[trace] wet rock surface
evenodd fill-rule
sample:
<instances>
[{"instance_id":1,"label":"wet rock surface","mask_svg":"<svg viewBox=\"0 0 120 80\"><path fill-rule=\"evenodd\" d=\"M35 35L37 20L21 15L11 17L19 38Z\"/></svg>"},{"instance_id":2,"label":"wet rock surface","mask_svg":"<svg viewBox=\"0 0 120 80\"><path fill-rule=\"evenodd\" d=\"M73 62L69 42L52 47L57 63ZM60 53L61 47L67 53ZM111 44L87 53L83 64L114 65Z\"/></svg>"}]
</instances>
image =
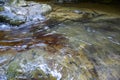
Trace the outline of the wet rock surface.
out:
<instances>
[{"instance_id":1,"label":"wet rock surface","mask_svg":"<svg viewBox=\"0 0 120 80\"><path fill-rule=\"evenodd\" d=\"M11 24L11 25L15 25L19 26L21 24L28 22L43 21L45 19L43 15L47 14L48 13L53 9L50 8L52 7L46 4L41 4L33 2L26 2L26 4L22 4L18 6L17 3L10 6L9 4L2 7L5 9L3 11L1 7L0 10L1 10L0 15L0 20L1 22L5 22Z\"/></svg>"},{"instance_id":2,"label":"wet rock surface","mask_svg":"<svg viewBox=\"0 0 120 80\"><path fill-rule=\"evenodd\" d=\"M58 25L61 26L61 25L64 27L59 27L56 29L58 33L63 33L69 38L70 42L74 48L79 50L80 48L80 53L82 50L84 54L94 66L95 67L93 71L95 71L95 74L97 74L99 80L110 80L108 79L115 80L119 80L119 76L118 75L120 74L119 71L119 65L120 67L119 58L120 57L119 55L120 49L119 51L120 45L119 43L120 39L119 34L119 30L117 28L115 31L110 29L106 30L106 29L104 30L103 28L105 24L103 25L101 24L102 27L100 27L99 24L93 23L90 24L95 24L91 26L90 25L89 23L91 22L86 23L74 22L74 24L71 20L70 22L65 22L65 24ZM112 25L117 26L119 29L119 25L112 23ZM99 28L100 29L93 28L96 26L99 26ZM76 79L74 80L78 80L80 79ZM105 20L107 21L111 20L109 19L110 20ZM109 24L107 23L106 23L107 25ZM116 31L118 30L118 32ZM114 38L113 36L114 34ZM114 58L113 56L114 54ZM86 78L85 80L87 80ZM114 23L114 20L113 21Z\"/></svg>"},{"instance_id":3,"label":"wet rock surface","mask_svg":"<svg viewBox=\"0 0 120 80\"><path fill-rule=\"evenodd\" d=\"M29 22L30 18L24 24L17 26L13 26L7 23L0 23L0 80L119 80L120 78L120 68L119 70L120 64L120 54L119 56L120 50L120 22L119 24L120 19L118 15L111 15L108 13L94 10L86 9L79 9L75 7L70 7L72 8L67 7L52 5L53 7L53 11L49 14L46 15L47 20L43 21L39 20L38 21L34 20L30 21ZM30 2L29 6L36 8L33 4L37 5L37 10L39 7L38 3L32 3ZM21 6L24 8L19 7L18 9L25 9L25 12L28 6L29 5L25 6ZM30 10L32 15L36 14L36 11L35 13ZM16 6L14 9L18 12ZM34 15L31 19L36 18ZM41 14L40 12L40 16L42 16Z\"/></svg>"}]
</instances>

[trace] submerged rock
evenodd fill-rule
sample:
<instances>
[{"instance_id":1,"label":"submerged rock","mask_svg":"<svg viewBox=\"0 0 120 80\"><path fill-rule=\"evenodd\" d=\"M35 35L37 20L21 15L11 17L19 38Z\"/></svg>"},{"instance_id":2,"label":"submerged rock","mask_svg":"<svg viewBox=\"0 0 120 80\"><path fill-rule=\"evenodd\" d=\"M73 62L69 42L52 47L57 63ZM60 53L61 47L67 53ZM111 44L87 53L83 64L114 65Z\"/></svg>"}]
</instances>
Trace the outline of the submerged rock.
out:
<instances>
[{"instance_id":1,"label":"submerged rock","mask_svg":"<svg viewBox=\"0 0 120 80\"><path fill-rule=\"evenodd\" d=\"M91 21L89 20L96 18L94 19L101 17L101 16L105 16L105 13L100 12L100 13L93 10L86 9L86 10L75 9L75 7L67 8L66 8L62 6L62 8L58 8L60 7L57 8L59 9L55 8L55 12L53 8L53 12L52 12L46 16L52 20L52 18L55 24L57 21L60 23L67 21L84 22L82 23L86 22Z\"/></svg>"},{"instance_id":2,"label":"submerged rock","mask_svg":"<svg viewBox=\"0 0 120 80\"><path fill-rule=\"evenodd\" d=\"M7 79L15 79L19 80L23 79L30 80L28 79L35 80L43 80L41 79L50 80L68 80L72 78L76 80L82 79L80 80L89 79L95 79L97 80L97 76L94 71L94 66L92 64L86 57L83 53L79 53L71 49L72 48L63 47L63 48L59 50L56 52L49 52L45 50L39 48L33 49L23 52L21 52L17 54L15 59L8 65L7 72ZM95 74L94 76L90 74Z\"/></svg>"},{"instance_id":3,"label":"submerged rock","mask_svg":"<svg viewBox=\"0 0 120 80\"><path fill-rule=\"evenodd\" d=\"M35 52L31 51L33 52L27 52L27 54L21 55L20 54L18 59L17 57L14 62L13 60L12 64L11 62L7 70L7 77L9 80L13 79L22 80L20 79L24 80L23 79L27 80L31 79L29 80L44 80L42 79L49 80L60 80L56 78L58 77L52 74L52 70L50 70L50 69L47 64L46 64L42 62L42 58L37 58L36 56L36 60L34 57L33 59L33 54L35 57L35 55L39 55L40 53L39 54ZM23 59L23 56L27 56L25 55L29 54L29 57L28 58L24 57ZM22 59L20 62L19 59Z\"/></svg>"},{"instance_id":4,"label":"submerged rock","mask_svg":"<svg viewBox=\"0 0 120 80\"><path fill-rule=\"evenodd\" d=\"M110 80L108 79L115 80L119 80L120 77L118 75L120 74L119 72L120 62L119 64L120 59L118 58L120 58L119 54L120 50L120 36L119 38L120 30L120 26L117 18L113 19L104 19L102 23L98 21L92 22L93 21L84 23L78 22L72 22L74 21L65 22L59 25L56 26L59 28L55 28L55 31L59 32L57 33L62 33L67 36L67 37L72 45L73 47L74 45L74 50L79 50L80 48L80 52L83 51L83 54L87 56L88 60L94 65L94 69L90 70L92 75L98 77L98 80ZM106 27L105 25L110 26L111 24L113 28L112 29L114 30L105 30L101 28ZM81 76L83 77L81 78L87 80L88 77ZM84 58L83 61L80 63L84 62ZM74 80L78 80L80 79L76 79ZM115 28L117 27L118 29ZM98 28L95 28L96 27ZM95 73L92 73L93 72Z\"/></svg>"},{"instance_id":5,"label":"submerged rock","mask_svg":"<svg viewBox=\"0 0 120 80\"><path fill-rule=\"evenodd\" d=\"M39 14L39 10L37 10L34 14L34 10L30 11L30 16L24 21L28 21L28 23L23 24L18 27L21 27L16 29L12 28L8 29L9 25L3 25L1 22L0 26L1 28L0 35L0 80L119 80L120 78L120 68L119 70L120 64L120 55L119 57L120 49L120 39L119 35L120 31L119 27L120 25L119 21L120 19L115 17L116 18L111 19L110 17L105 15L105 16L100 14L93 11L92 12L75 9L69 8L71 9L60 7L59 9L57 8L55 12L51 12L51 14L47 15L47 17L52 19L46 21L42 24L38 22L37 24L36 20L41 18L36 17L33 21L33 18L37 16L32 16L38 12ZM13 10L16 15L25 15L28 13L26 12L25 12L27 7L32 7L33 9L39 9L37 8L41 6L40 5L36 5L36 3L32 3L28 6L24 6L17 8L12 6L11 10ZM31 26L33 27L29 28L24 29L25 27L26 26ZM19 12L19 8L20 9L24 12ZM50 27L45 25L44 24L44 23L51 26ZM44 26L44 29L42 29L42 26ZM30 19L32 20L30 23ZM25 7L24 9L22 8Z\"/></svg>"},{"instance_id":6,"label":"submerged rock","mask_svg":"<svg viewBox=\"0 0 120 80\"><path fill-rule=\"evenodd\" d=\"M9 64L14 58L15 56L12 54L5 54L7 53L3 54L0 53L0 80L7 80L6 71L6 69ZM4 53L4 52L3 51L3 53Z\"/></svg>"}]
</instances>

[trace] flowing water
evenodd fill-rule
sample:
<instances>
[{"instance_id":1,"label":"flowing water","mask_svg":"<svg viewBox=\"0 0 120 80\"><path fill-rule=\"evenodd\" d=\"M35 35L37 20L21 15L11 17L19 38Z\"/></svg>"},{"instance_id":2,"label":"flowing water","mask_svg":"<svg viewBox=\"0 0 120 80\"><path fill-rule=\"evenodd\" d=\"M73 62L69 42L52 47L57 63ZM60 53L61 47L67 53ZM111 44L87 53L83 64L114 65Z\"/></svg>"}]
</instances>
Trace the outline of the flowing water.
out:
<instances>
[{"instance_id":1,"label":"flowing water","mask_svg":"<svg viewBox=\"0 0 120 80\"><path fill-rule=\"evenodd\" d=\"M94 21L82 22L69 20L53 26L53 27L46 26L46 24L42 23L35 25L32 26L34 27L24 28L26 27L20 28L14 27L8 24L2 23L0 23L0 51L1 55L0 60L0 66L1 71L2 71L1 67L4 67L7 62L2 54L3 53L5 54L12 53L8 51L10 50L14 50L19 51L15 54L20 53L13 59L14 58L8 55L8 60L10 57L10 66L7 63L7 67L9 66L8 71L10 67L11 66L13 66L12 64L21 60L21 68L23 68L25 73L29 73L29 72L39 68L44 72L46 72L46 74L51 74L53 77L49 75L50 78L45 80L98 80L119 80L120 78L120 48L120 18L116 18L114 19L109 19ZM17 80L37 80L33 78L24 79L24 76L22 77L17 77L16 75ZM90 61L94 67L94 69L91 73L88 66ZM2 74L2 72L0 72L0 78L2 80L6 80L6 79L5 75L1 75L5 73L4 70ZM77 53L76 55L76 51L81 54L82 54L83 52L84 56L79 58ZM44 28L40 29L36 28L36 26L45 26ZM7 71L8 76L9 75L14 72ZM30 49L33 49L31 55L29 52ZM33 56L33 52L35 58L34 59L30 56ZM110 13L116 12L118 10L113 10L114 11ZM41 76L45 76L45 74L41 74ZM38 46L40 47L43 46L39 50ZM71 61L70 64L66 63L70 61ZM69 48L72 50L65 50ZM25 76L29 76L31 75L27 74ZM115 14L119 15L119 12ZM39 72L33 72L37 74ZM82 58L85 56L87 58ZM56 51L60 51L60 53L58 52ZM62 59L66 59L65 61ZM46 78L42 78L42 80L44 79ZM9 80L13 80L15 79L11 79ZM34 53L35 50L36 53ZM47 48L45 47L48 46ZM29 63L26 62L28 61ZM82 62L79 61L84 61ZM92 76L93 78L90 77Z\"/></svg>"},{"instance_id":2,"label":"flowing water","mask_svg":"<svg viewBox=\"0 0 120 80\"><path fill-rule=\"evenodd\" d=\"M73 46L74 50L78 50L82 49L83 50L85 55L92 61L95 66L97 73L98 74L100 78L98 79L103 80L119 80L120 77L118 76L120 75L119 71L120 63L119 65L120 57L120 32L119 30L115 30L98 28L93 28L96 26L105 26L105 24L107 25L109 24L104 22L100 23L89 23L71 22L67 22L65 23L59 24L58 28L56 28L53 30L57 33L65 35L69 40L71 45ZM117 25L115 23L112 27ZM103 75L105 76L103 79ZM120 27L118 24L117 26ZM79 80L79 79L80 78L76 79ZM114 72L116 73L113 73Z\"/></svg>"}]
</instances>

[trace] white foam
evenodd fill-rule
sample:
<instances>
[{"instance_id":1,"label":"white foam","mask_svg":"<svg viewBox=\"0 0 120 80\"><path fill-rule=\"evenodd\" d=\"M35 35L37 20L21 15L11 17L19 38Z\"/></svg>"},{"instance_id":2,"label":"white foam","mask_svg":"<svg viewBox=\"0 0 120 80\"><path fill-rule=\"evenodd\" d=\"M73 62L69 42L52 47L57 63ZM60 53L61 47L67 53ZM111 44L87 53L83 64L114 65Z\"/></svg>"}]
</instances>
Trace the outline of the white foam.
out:
<instances>
[{"instance_id":1,"label":"white foam","mask_svg":"<svg viewBox=\"0 0 120 80\"><path fill-rule=\"evenodd\" d=\"M0 30L9 31L11 29L9 25L1 24L0 25Z\"/></svg>"}]
</instances>

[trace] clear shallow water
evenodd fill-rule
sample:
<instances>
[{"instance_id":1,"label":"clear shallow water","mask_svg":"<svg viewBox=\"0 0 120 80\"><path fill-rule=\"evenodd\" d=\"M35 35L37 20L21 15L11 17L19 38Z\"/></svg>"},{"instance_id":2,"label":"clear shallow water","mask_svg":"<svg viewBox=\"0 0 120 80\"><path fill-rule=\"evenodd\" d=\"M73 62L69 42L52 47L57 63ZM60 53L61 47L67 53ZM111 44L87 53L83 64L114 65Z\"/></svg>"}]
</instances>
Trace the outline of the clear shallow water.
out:
<instances>
[{"instance_id":1,"label":"clear shallow water","mask_svg":"<svg viewBox=\"0 0 120 80\"><path fill-rule=\"evenodd\" d=\"M67 21L69 22L62 23L55 27L53 31L55 31L57 33L65 35L69 40L71 45L73 46L74 50L82 50L84 53L94 65L100 80L104 80L102 79L109 80L119 80L120 77L118 76L120 75L119 71L120 63L119 64L120 58L120 32L117 28L117 30L113 30L109 29L107 30L103 28L102 28L103 26L107 24L108 26L108 23L99 23L101 24L93 23L89 23L71 22ZM115 24L112 24L112 27L117 26L120 28L120 26ZM95 27L98 26L99 26L102 25L102 27L97 28Z\"/></svg>"},{"instance_id":2,"label":"clear shallow water","mask_svg":"<svg viewBox=\"0 0 120 80\"><path fill-rule=\"evenodd\" d=\"M88 47L92 47L88 50L88 53L93 54L93 53L102 55L103 54L109 54L113 53L119 55L120 53L120 37L119 33L120 34L119 30L109 30L109 29L107 30L103 28L101 28L106 24L108 23L103 24L105 23L96 24L98 23L87 23L73 22L69 22L67 23L58 24L60 25L58 26L57 27L54 31L56 31L56 33L63 34L69 39L71 44L76 48L74 49L90 46ZM116 24L114 24L113 27L117 25ZM102 25L102 27L101 27L98 25ZM95 27L98 26L100 27L97 28ZM119 25L116 26L118 26L119 29ZM94 49L95 47L95 51ZM93 52L90 52L91 51Z\"/></svg>"},{"instance_id":3,"label":"clear shallow water","mask_svg":"<svg viewBox=\"0 0 120 80\"><path fill-rule=\"evenodd\" d=\"M23 51L20 56L15 57L15 60L11 63L10 64L12 65L18 61L18 63L20 63L21 69L24 69L24 71L32 70L33 71L37 68L39 67L43 72L48 73L55 77L56 77L57 80L63 79L71 79L75 80L84 79L81 77L79 77L79 75L83 75L87 78L89 78L89 76L83 73L79 73L84 71L83 69L82 71L81 67L85 69L85 71L89 69L89 67L85 67L90 63L84 63L84 61L87 62L86 58L93 64L95 71L94 73L98 74L96 75L91 73L91 74L95 79L97 75L100 80L119 80L119 72L120 62L119 64L120 58L120 38L119 34L120 34L119 28L120 28L118 20L112 21L107 20L102 22L101 21L93 22L84 22L86 23L80 22L67 21L50 28L48 26L46 30L45 28L45 31L41 29L36 31L37 32L32 31L30 35L29 30L24 30L20 31L19 29L11 29L7 31L2 31L0 35L1 35L0 46L1 51L6 51L10 49L11 49L19 51ZM37 55L36 59L32 59L33 52L24 52L24 50L27 50L31 48L33 48L33 51L35 51ZM9 60L3 59L1 63L1 64L6 63L4 64L8 63L12 56L10 56ZM78 57L74 51L78 51L79 54L83 53L83 57ZM29 61L28 62L24 64L24 61L23 62L19 62L19 60L25 59ZM7 25L2 24L1 30L2 29L4 29ZM34 50L35 47L43 47L39 49L41 50ZM73 62L69 63L73 65L70 65L66 62L70 60L71 62L73 59ZM43 60L44 61L45 59L45 62L40 63L36 63ZM106 24L108 26L113 26L111 27L113 28L109 27L106 28ZM1 77L6 78L5 74ZM67 48L66 49L68 43L69 47ZM49 69L46 72L45 69ZM86 57L84 60L84 55ZM51 55L51 54L55 54L56 55ZM70 50L68 49L70 46ZM60 53L58 52L56 51L60 51ZM74 76L78 75L78 77ZM58 68L54 67L57 66ZM39 57L39 56L41 56L43 57ZM51 62L51 63L48 62L52 61ZM73 70L70 69L73 68ZM48 46L47 48L45 47ZM64 71L66 70L67 72ZM22 78L24 77L23 75Z\"/></svg>"},{"instance_id":4,"label":"clear shallow water","mask_svg":"<svg viewBox=\"0 0 120 80\"><path fill-rule=\"evenodd\" d=\"M37 30L39 31L36 33L32 32L32 35L27 32L22 33L18 33L19 29L18 31L5 31L5 33L1 39L0 43L3 45L0 48L4 51L11 49L14 49L19 51L28 49L32 48L34 49L30 51L28 50L28 52L24 51L19 53L11 63L12 56L7 56L10 58L7 60L3 57L1 64L5 64L9 62L10 60L10 65L15 65L14 62L20 63L21 69L27 72L31 70L31 72L35 70L36 68L40 68L43 72L50 74L55 77L56 77L57 80L63 79L67 80L71 79L75 80L84 79L83 76L87 78L85 80L90 78L90 76L82 72L88 72L85 70L89 70L89 66L88 68L89 62L85 64L86 60L87 62L86 57L93 65L97 75L91 74L96 80L96 76L101 80L119 80L119 71L120 63L119 65L120 57L120 38L119 33L120 35L119 29L114 29L115 30L108 29L104 29L105 25L109 23L100 23L100 24L88 22L88 23L75 22L69 21L68 22L64 22L51 28L47 27L47 32ZM86 58L82 57L80 57L80 61L75 51L78 51L79 53L83 53ZM114 24L111 26L118 26L117 28L119 28L119 24ZM35 49L34 48L39 46L39 47L43 47L37 50ZM3 74L2 78L6 78L5 74L1 73ZM66 44L69 45L70 49L65 47L67 47ZM35 52L34 57L33 56L32 58L34 50ZM25 64L24 60L28 60ZM72 61L68 65L69 60ZM29 77L29 73L25 75ZM12 74L12 73L8 71L9 73L7 74ZM83 75L80 78L79 75ZM84 69L82 71L81 67L82 68ZM44 47L48 46L48 48ZM17 78L21 79L19 77L19 76ZM98 27L101 26L102 24L102 27ZM16 34L13 33L15 32ZM59 51L61 52L56 52ZM21 60L20 62L18 61ZM24 77L23 75L22 78Z\"/></svg>"},{"instance_id":5,"label":"clear shallow water","mask_svg":"<svg viewBox=\"0 0 120 80\"><path fill-rule=\"evenodd\" d=\"M6 80L6 73L7 71L7 76L11 77L11 73L12 74L16 73L15 69L16 70L20 73L13 76L12 77L20 79L26 78L26 76L29 80L31 76L31 72L33 72L37 75L41 77L41 72L43 72L42 76L51 75L56 78L53 79L62 80L86 80L90 79L107 80L119 80L120 78L120 68L119 70L120 64L120 28L119 19L117 20L106 20L94 22L84 22L86 23L69 21L68 22L64 22L53 27L49 28L47 25L44 29L40 27L45 25L36 25L31 28L28 26L32 25L30 24L26 25L29 27L14 28L11 28L11 26L4 24L0 24L1 25L0 38L0 48L1 52L0 53L7 53L7 55L1 55L0 58L0 67L1 71L0 74L0 79ZM16 52L17 55L10 55L14 53L15 52L12 52L6 51L10 49L11 49L19 51L21 52ZM21 72L25 72L24 75L21 76ZM36 72L33 71L37 69L40 70ZM12 68L14 70L11 70L11 66ZM4 67L5 69L6 71L4 71ZM20 66L18 67L15 66Z\"/></svg>"}]
</instances>

